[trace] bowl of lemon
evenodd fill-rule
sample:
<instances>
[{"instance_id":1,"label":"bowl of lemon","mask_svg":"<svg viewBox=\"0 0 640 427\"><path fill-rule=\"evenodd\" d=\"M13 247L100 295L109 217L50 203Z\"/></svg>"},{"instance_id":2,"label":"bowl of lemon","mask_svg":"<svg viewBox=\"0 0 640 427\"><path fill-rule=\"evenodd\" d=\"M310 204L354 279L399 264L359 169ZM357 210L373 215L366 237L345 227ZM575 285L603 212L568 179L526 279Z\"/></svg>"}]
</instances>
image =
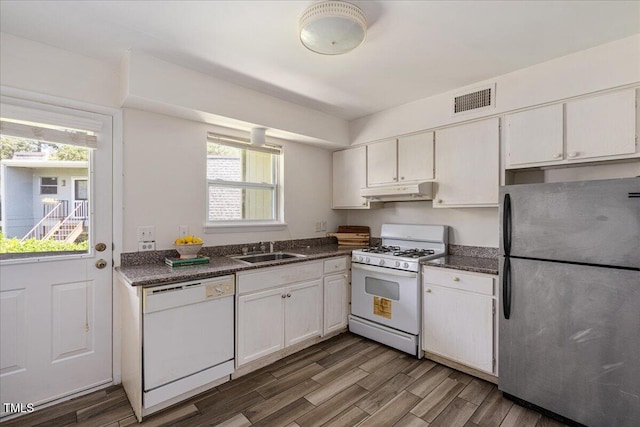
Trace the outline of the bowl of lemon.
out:
<instances>
[{"instance_id":1,"label":"bowl of lemon","mask_svg":"<svg viewBox=\"0 0 640 427\"><path fill-rule=\"evenodd\" d=\"M195 237L191 235L187 235L189 236L182 237L175 240L174 245L180 256L180 259L192 259L197 257L199 250L203 247L203 242L201 238Z\"/></svg>"}]
</instances>

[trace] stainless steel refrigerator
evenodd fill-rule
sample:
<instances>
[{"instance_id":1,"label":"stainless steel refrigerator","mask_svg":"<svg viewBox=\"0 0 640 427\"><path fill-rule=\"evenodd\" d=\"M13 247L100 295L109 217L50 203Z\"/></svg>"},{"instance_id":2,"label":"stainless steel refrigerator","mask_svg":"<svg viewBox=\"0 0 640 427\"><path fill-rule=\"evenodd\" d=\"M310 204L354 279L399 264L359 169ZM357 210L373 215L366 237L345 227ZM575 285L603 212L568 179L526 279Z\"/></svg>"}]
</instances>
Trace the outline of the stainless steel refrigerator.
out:
<instances>
[{"instance_id":1,"label":"stainless steel refrigerator","mask_svg":"<svg viewBox=\"0 0 640 427\"><path fill-rule=\"evenodd\" d=\"M499 389L509 397L532 404L578 423L593 427L601 426L640 427L640 178L576 182L504 186L500 192L501 237L499 348Z\"/></svg>"}]
</instances>

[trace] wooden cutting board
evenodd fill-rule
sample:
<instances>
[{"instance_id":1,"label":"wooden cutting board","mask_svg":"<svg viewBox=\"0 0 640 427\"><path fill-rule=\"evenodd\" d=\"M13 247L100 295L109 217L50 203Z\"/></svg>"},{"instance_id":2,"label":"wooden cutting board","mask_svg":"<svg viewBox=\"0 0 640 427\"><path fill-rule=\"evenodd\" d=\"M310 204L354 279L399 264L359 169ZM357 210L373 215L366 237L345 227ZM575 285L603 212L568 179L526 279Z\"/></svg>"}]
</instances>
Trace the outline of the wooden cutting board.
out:
<instances>
[{"instance_id":1,"label":"wooden cutting board","mask_svg":"<svg viewBox=\"0 0 640 427\"><path fill-rule=\"evenodd\" d=\"M339 245L355 246L365 246L369 245L370 237L370 228L366 226L338 226L338 232L334 233L327 233L327 236L337 237Z\"/></svg>"}]
</instances>

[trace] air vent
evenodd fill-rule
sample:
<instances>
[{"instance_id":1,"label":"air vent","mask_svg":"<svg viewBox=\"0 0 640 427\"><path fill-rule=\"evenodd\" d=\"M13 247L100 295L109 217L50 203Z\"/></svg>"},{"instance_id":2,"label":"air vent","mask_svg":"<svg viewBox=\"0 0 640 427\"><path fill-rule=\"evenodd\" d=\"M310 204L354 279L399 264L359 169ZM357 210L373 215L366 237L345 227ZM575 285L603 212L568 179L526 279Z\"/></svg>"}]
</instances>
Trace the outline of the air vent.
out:
<instances>
[{"instance_id":1,"label":"air vent","mask_svg":"<svg viewBox=\"0 0 640 427\"><path fill-rule=\"evenodd\" d=\"M455 115L468 112L474 112L489 108L493 108L495 105L495 85L491 85L485 87L473 89L472 91L454 95L452 107L452 114Z\"/></svg>"}]
</instances>

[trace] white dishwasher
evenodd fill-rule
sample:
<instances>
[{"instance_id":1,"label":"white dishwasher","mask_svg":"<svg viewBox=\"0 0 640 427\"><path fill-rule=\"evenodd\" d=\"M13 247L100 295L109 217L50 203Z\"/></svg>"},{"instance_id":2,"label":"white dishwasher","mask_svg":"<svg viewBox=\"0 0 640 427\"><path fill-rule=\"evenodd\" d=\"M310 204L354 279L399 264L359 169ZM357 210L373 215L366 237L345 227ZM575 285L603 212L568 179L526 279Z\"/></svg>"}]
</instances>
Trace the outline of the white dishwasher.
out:
<instances>
[{"instance_id":1,"label":"white dishwasher","mask_svg":"<svg viewBox=\"0 0 640 427\"><path fill-rule=\"evenodd\" d=\"M234 297L235 291L234 276L225 276L215 278L147 288L144 292L143 309L143 373L144 407L148 408L227 376L234 371Z\"/></svg>"}]
</instances>

